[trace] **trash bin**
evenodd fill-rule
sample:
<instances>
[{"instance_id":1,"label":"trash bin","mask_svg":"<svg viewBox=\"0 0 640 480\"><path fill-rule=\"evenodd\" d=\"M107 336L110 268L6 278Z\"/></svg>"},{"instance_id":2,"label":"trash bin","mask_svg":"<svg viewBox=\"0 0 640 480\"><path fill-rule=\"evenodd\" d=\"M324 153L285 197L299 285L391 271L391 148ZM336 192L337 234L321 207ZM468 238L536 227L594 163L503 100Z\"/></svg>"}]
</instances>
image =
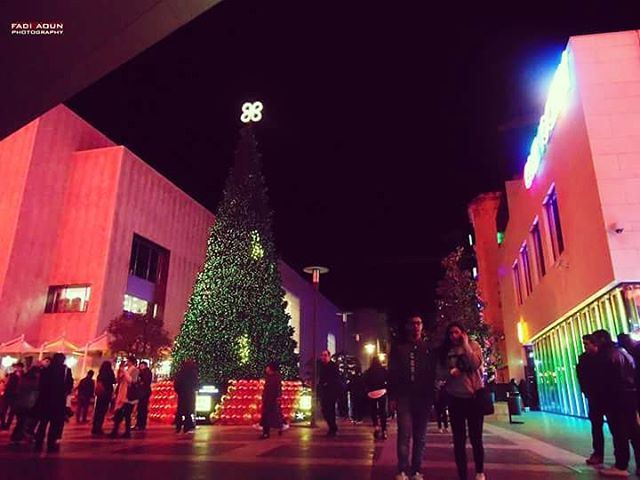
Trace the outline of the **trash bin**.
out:
<instances>
[{"instance_id":1,"label":"trash bin","mask_svg":"<svg viewBox=\"0 0 640 480\"><path fill-rule=\"evenodd\" d=\"M522 407L522 401L519 392L513 393L507 393L507 403L510 423L523 423L521 422L516 422L512 421L512 416L518 416L522 415L523 408Z\"/></svg>"}]
</instances>

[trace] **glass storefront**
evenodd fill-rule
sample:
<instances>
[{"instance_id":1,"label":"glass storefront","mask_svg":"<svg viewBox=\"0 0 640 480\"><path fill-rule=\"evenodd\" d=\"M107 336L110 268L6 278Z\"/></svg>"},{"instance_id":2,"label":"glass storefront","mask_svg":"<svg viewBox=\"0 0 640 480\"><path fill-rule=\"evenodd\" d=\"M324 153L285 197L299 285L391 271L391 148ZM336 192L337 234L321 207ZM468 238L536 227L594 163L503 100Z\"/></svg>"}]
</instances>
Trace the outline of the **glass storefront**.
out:
<instances>
[{"instance_id":1,"label":"glass storefront","mask_svg":"<svg viewBox=\"0 0 640 480\"><path fill-rule=\"evenodd\" d=\"M628 333L638 325L638 308L640 304L640 284L618 286L592 302L537 338L532 341L541 408L545 411L583 417L587 417L587 406L578 384L575 367L579 356L583 351L582 336L599 329L608 330L614 340L619 333Z\"/></svg>"}]
</instances>

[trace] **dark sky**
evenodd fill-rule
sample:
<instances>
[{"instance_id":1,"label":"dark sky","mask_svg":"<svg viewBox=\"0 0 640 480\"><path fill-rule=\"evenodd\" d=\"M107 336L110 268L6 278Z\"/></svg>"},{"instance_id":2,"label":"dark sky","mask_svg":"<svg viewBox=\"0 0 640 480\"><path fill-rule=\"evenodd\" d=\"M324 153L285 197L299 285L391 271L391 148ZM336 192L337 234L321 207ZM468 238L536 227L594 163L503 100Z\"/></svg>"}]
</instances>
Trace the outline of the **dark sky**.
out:
<instances>
[{"instance_id":1,"label":"dark sky","mask_svg":"<svg viewBox=\"0 0 640 480\"><path fill-rule=\"evenodd\" d=\"M419 309L430 315L434 310L435 283L441 274L438 260L470 233L465 204L480 192L501 188L503 182L521 171L544 101L544 91L570 35L640 28L640 9L637 2L604 1L591 4L568 2L509 2L449 2L451 10L434 9L431 2L399 2L226 0L73 98L68 105L118 143L123 144L215 213L238 136L240 105L248 99L259 99L265 103L265 118L256 128L274 212L277 245L283 259L298 271L307 264L326 264L332 271L322 278L321 288L337 305L347 308L370 306L396 311Z\"/></svg>"}]
</instances>

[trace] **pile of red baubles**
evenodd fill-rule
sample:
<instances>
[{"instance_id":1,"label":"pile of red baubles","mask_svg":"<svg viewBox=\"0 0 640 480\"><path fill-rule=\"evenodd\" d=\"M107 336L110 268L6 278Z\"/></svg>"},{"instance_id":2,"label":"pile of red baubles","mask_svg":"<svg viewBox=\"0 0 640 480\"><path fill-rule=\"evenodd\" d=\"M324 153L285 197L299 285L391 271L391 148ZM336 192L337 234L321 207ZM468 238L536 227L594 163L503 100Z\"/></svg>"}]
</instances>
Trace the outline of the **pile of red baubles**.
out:
<instances>
[{"instance_id":1,"label":"pile of red baubles","mask_svg":"<svg viewBox=\"0 0 640 480\"><path fill-rule=\"evenodd\" d=\"M163 381L153 384L152 385L152 392L149 405L149 419L156 422L167 424L172 424L174 421L177 408L177 397L174 390L173 381Z\"/></svg>"},{"instance_id":2,"label":"pile of red baubles","mask_svg":"<svg viewBox=\"0 0 640 480\"><path fill-rule=\"evenodd\" d=\"M226 394L222 396L220 403L216 406L213 416L217 424L230 425L250 425L258 423L261 417L261 398L265 380L230 380L228 389ZM294 420L297 405L303 384L299 381L282 381L281 407L285 422L289 423Z\"/></svg>"}]
</instances>

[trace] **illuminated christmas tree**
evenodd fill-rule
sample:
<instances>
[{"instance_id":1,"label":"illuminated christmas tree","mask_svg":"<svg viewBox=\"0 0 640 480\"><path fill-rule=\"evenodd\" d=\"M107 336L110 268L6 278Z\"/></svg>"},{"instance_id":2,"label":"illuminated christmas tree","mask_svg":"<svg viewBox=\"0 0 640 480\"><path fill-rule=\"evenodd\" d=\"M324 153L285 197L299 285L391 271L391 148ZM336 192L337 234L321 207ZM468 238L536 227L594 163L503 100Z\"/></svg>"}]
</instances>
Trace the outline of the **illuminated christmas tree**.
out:
<instances>
[{"instance_id":1,"label":"illuminated christmas tree","mask_svg":"<svg viewBox=\"0 0 640 480\"><path fill-rule=\"evenodd\" d=\"M222 200L219 205L215 223L211 230L203 270L198 274L181 329L176 339L173 352L173 364L176 368L183 360L192 359L198 362L200 381L225 388L229 379L261 378L267 363L271 361L280 362L283 377L291 378L297 375L297 355L285 303L272 230L272 211L268 204L267 188L261 170L261 160L250 121L258 121L261 115L256 103L243 106L243 121L249 120L241 130L233 167L227 179Z\"/></svg>"}]
</instances>

